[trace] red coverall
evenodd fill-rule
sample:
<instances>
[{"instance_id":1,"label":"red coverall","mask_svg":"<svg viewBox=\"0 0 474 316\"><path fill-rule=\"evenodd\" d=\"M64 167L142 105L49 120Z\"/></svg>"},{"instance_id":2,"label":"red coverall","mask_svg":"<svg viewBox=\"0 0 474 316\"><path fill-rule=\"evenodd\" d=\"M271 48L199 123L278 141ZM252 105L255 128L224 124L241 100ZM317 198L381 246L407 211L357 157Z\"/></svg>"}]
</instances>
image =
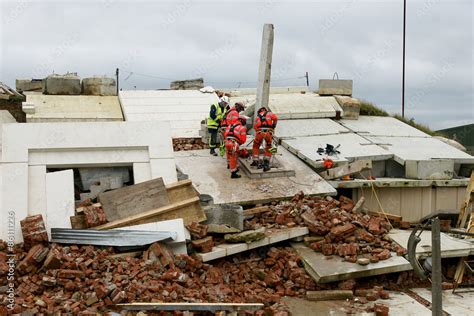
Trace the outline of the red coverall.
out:
<instances>
[{"instance_id":1,"label":"red coverall","mask_svg":"<svg viewBox=\"0 0 474 316\"><path fill-rule=\"evenodd\" d=\"M225 139L225 146L227 155L227 159L231 173L237 171L237 162L239 150L240 145L244 144L246 140L247 132L246 127L242 125L242 123L238 120L232 124L228 126L224 135Z\"/></svg>"},{"instance_id":2,"label":"red coverall","mask_svg":"<svg viewBox=\"0 0 474 316\"><path fill-rule=\"evenodd\" d=\"M272 154L270 150L272 146L273 132L277 124L278 119L276 115L269 111L264 111L260 110L257 116L254 126L256 133L253 146L253 159L258 160L261 145L264 139L267 146L265 146L264 159L270 160Z\"/></svg>"}]
</instances>

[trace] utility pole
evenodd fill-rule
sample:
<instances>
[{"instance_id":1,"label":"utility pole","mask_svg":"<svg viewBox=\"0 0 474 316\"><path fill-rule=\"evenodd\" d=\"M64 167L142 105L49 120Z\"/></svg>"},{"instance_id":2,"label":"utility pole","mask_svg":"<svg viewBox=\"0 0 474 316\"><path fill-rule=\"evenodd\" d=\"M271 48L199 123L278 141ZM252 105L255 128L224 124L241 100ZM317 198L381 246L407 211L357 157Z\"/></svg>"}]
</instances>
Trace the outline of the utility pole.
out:
<instances>
[{"instance_id":1,"label":"utility pole","mask_svg":"<svg viewBox=\"0 0 474 316\"><path fill-rule=\"evenodd\" d=\"M254 123L256 121L257 113L258 109L264 106L268 108L270 86L271 70L272 57L274 37L274 28L273 24L264 24L263 30L261 52L260 60L259 65L259 71L258 78L256 99L255 110L253 121Z\"/></svg>"},{"instance_id":2,"label":"utility pole","mask_svg":"<svg viewBox=\"0 0 474 316\"><path fill-rule=\"evenodd\" d=\"M119 91L119 68L116 68L116 93L118 97Z\"/></svg>"},{"instance_id":3,"label":"utility pole","mask_svg":"<svg viewBox=\"0 0 474 316\"><path fill-rule=\"evenodd\" d=\"M305 73L307 87L309 87L309 76L307 71L306 74Z\"/></svg>"},{"instance_id":4,"label":"utility pole","mask_svg":"<svg viewBox=\"0 0 474 316\"><path fill-rule=\"evenodd\" d=\"M406 25L406 0L404 0L404 6L403 11L404 9L403 24L403 52L402 71L402 116L404 119L405 115L405 45Z\"/></svg>"}]
</instances>

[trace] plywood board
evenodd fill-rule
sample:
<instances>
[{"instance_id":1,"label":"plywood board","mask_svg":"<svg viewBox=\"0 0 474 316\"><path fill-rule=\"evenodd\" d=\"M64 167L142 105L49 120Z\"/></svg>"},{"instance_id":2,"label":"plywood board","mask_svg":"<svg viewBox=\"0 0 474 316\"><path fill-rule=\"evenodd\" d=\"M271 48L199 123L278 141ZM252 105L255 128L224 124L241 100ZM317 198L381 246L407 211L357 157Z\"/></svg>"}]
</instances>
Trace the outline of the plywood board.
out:
<instances>
[{"instance_id":1,"label":"plywood board","mask_svg":"<svg viewBox=\"0 0 474 316\"><path fill-rule=\"evenodd\" d=\"M99 194L98 201L100 202L109 222L154 209L170 204L164 183L162 178L152 180L129 186L124 187Z\"/></svg>"},{"instance_id":2,"label":"plywood board","mask_svg":"<svg viewBox=\"0 0 474 316\"><path fill-rule=\"evenodd\" d=\"M348 262L343 261L343 259L337 256L332 256L328 257L320 253L318 253L301 243L293 243L292 246L302 258L307 272L317 283L325 283L377 275L396 272L411 270L412 268L409 262L404 258L393 253L391 258L364 266Z\"/></svg>"},{"instance_id":3,"label":"plywood board","mask_svg":"<svg viewBox=\"0 0 474 316\"><path fill-rule=\"evenodd\" d=\"M449 234L441 233L441 258L460 257L469 256L470 254L474 254L474 239L469 240L469 239L462 240L448 235ZM425 256L431 254L431 231L423 231L420 236L421 240L416 249L417 256ZM400 245L407 248L409 236L410 236L411 230L402 230L394 229L389 232L388 236Z\"/></svg>"},{"instance_id":4,"label":"plywood board","mask_svg":"<svg viewBox=\"0 0 474 316\"><path fill-rule=\"evenodd\" d=\"M229 170L226 167L227 164L225 158L210 156L208 150L185 151L175 152L176 163L181 172L188 175L192 180L197 191L201 194L207 194L212 196L215 204L230 203L245 205L269 202L275 199L285 199L290 198L300 191L310 195L335 195L337 192L309 167L303 162L280 146L278 152L282 155L278 157L284 164L295 171L295 177L285 177L265 179L249 179L244 175L239 179L231 179Z\"/></svg>"}]
</instances>

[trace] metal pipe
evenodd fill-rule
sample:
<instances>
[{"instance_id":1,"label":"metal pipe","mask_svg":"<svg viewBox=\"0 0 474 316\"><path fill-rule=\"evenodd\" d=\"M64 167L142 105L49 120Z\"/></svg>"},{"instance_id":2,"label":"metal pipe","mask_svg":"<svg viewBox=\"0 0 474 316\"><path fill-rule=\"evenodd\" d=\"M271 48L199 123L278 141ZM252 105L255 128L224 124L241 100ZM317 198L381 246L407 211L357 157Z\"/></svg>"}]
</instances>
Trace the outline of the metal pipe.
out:
<instances>
[{"instance_id":1,"label":"metal pipe","mask_svg":"<svg viewBox=\"0 0 474 316\"><path fill-rule=\"evenodd\" d=\"M434 218L432 221L432 285L432 316L443 316L442 303L442 287L441 258L440 235L440 222L439 218Z\"/></svg>"}]
</instances>

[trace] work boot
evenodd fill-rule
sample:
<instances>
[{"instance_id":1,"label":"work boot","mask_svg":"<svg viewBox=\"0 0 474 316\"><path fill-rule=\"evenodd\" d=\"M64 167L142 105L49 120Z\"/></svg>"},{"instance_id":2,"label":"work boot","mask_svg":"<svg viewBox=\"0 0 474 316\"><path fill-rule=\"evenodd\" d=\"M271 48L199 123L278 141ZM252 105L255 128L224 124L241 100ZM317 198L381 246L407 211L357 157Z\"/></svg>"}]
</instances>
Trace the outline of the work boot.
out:
<instances>
[{"instance_id":1,"label":"work boot","mask_svg":"<svg viewBox=\"0 0 474 316\"><path fill-rule=\"evenodd\" d=\"M266 172L270 170L271 169L270 164L271 163L267 160L265 160L263 164L263 171Z\"/></svg>"},{"instance_id":2,"label":"work boot","mask_svg":"<svg viewBox=\"0 0 474 316\"><path fill-rule=\"evenodd\" d=\"M257 169L261 169L264 168L264 162L263 161L259 161L257 167Z\"/></svg>"},{"instance_id":3,"label":"work boot","mask_svg":"<svg viewBox=\"0 0 474 316\"><path fill-rule=\"evenodd\" d=\"M253 167L259 166L258 165L258 160L253 160L251 164L249 165Z\"/></svg>"},{"instance_id":4,"label":"work boot","mask_svg":"<svg viewBox=\"0 0 474 316\"><path fill-rule=\"evenodd\" d=\"M211 148L210 150L210 154L213 156L217 156L217 153L215 152L215 148Z\"/></svg>"},{"instance_id":5,"label":"work boot","mask_svg":"<svg viewBox=\"0 0 474 316\"><path fill-rule=\"evenodd\" d=\"M241 178L241 175L238 174L238 171L235 171L231 173L231 177L232 179Z\"/></svg>"}]
</instances>

